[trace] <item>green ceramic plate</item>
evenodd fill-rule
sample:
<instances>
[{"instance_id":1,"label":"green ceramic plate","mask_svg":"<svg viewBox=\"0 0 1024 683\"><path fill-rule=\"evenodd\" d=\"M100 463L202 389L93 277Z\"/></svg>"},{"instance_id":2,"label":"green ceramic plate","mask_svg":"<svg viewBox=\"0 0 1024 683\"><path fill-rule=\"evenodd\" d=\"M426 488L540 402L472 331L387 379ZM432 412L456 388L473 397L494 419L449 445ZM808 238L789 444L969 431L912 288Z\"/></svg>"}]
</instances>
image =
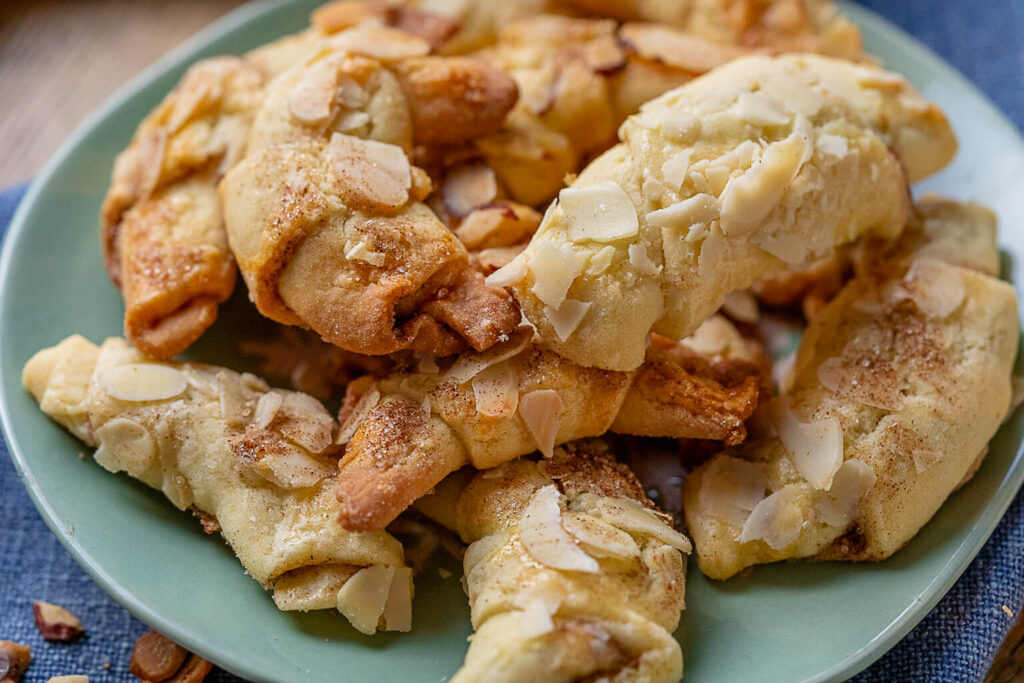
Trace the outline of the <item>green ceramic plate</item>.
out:
<instances>
[{"instance_id":1,"label":"green ceramic plate","mask_svg":"<svg viewBox=\"0 0 1024 683\"><path fill-rule=\"evenodd\" d=\"M122 302L102 271L97 238L97 215L115 153L125 146L138 122L174 84L191 61L219 53L237 53L302 27L312 2L262 3L242 8L213 25L149 69L84 124L40 174L14 220L0 262L0 412L17 468L40 512L68 550L102 587L139 618L230 671L260 681L443 681L459 667L470 631L468 609L457 576L444 580L432 571L418 582L414 633L362 637L335 613L285 614L243 571L224 544L203 534L191 516L177 511L158 494L123 476L112 476L79 455L82 446L42 415L20 385L20 368L33 352L77 331L96 341L121 331ZM884 564L855 566L834 564L769 566L723 584L709 583L695 570L690 573L688 605L677 635L684 646L688 682L840 680L867 666L901 638L941 598L983 544L1024 479L1024 420L1017 414L996 437L984 466L966 488L956 494L909 546ZM862 26L868 49L905 75L949 113L963 146L956 162L926 188L988 203L1001 214L1003 246L1013 259L1011 272L1019 283L1024 240L1016 218L1024 214L1024 145L1016 131L977 90L922 46L864 10L850 5L847 12ZM244 297L237 297L191 355L197 359L241 365L230 349L242 329L249 337L259 330Z\"/></svg>"}]
</instances>

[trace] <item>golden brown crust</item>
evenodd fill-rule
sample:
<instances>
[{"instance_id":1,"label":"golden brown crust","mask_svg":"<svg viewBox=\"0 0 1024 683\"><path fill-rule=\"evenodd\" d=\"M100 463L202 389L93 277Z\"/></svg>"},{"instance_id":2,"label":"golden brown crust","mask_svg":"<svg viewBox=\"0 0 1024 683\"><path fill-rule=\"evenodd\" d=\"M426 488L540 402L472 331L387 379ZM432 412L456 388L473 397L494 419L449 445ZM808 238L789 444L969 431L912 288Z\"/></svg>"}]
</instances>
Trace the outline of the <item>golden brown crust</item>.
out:
<instances>
[{"instance_id":1,"label":"golden brown crust","mask_svg":"<svg viewBox=\"0 0 1024 683\"><path fill-rule=\"evenodd\" d=\"M732 446L743 441L747 434L745 422L753 413L759 402L761 370L752 364L741 361L725 362L716 366L696 357L680 360L655 356L646 361L637 372L632 386L611 428L613 432L627 434L715 440Z\"/></svg>"},{"instance_id":2,"label":"golden brown crust","mask_svg":"<svg viewBox=\"0 0 1024 683\"><path fill-rule=\"evenodd\" d=\"M254 123L247 156L219 185L230 243L254 302L262 313L279 322L307 327L342 349L374 356L412 348L444 357L466 348L485 349L518 324L518 309L507 292L489 288L471 268L465 247L422 201L431 188L426 175L408 161L413 141L472 134L497 127L516 97L511 79L479 59L420 57L379 60L351 53L353 41L369 41L369 53L378 40L404 50L401 33L359 26L324 42L319 53L276 78ZM457 109L471 124L451 125Z\"/></svg>"},{"instance_id":3,"label":"golden brown crust","mask_svg":"<svg viewBox=\"0 0 1024 683\"><path fill-rule=\"evenodd\" d=\"M744 423L761 399L763 369L751 362L734 359L703 360L690 352L652 352L650 361L635 372L619 372L580 367L538 346L529 345L515 353L515 339L509 343L514 355L477 372L469 379L445 374L399 373L379 381L361 380L351 385L340 415L343 441L353 434L340 465L338 496L342 503L340 522L346 529L379 529L451 472L467 464L477 468L492 467L540 449L611 431L633 435L707 439L737 443L747 435ZM533 394L552 394L542 415L523 408ZM551 428L547 437L537 433Z\"/></svg>"},{"instance_id":4,"label":"golden brown crust","mask_svg":"<svg viewBox=\"0 0 1024 683\"><path fill-rule=\"evenodd\" d=\"M394 70L410 102L415 144L440 145L457 143L492 133L499 129L518 98L516 83L502 71L483 60L471 57L428 57L406 60L395 65Z\"/></svg>"},{"instance_id":5,"label":"golden brown crust","mask_svg":"<svg viewBox=\"0 0 1024 683\"><path fill-rule=\"evenodd\" d=\"M162 103L143 121L128 148L117 158L110 187L101 209L101 239L107 272L125 297L125 333L131 342L154 357L165 358L184 350L215 320L217 305L232 293L236 267L228 248L214 186L220 175L240 157L249 125L257 107L264 79L262 70L240 57L218 57L195 64Z\"/></svg>"}]
</instances>

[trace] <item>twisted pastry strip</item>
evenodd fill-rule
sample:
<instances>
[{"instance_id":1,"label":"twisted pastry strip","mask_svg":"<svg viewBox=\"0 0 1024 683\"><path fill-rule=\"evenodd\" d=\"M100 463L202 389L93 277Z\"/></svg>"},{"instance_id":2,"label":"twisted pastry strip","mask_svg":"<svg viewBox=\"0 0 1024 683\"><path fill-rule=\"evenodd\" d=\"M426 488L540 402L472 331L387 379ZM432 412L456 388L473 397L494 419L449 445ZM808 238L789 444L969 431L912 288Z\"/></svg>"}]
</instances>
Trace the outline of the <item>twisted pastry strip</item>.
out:
<instances>
[{"instance_id":1,"label":"twisted pastry strip","mask_svg":"<svg viewBox=\"0 0 1024 683\"><path fill-rule=\"evenodd\" d=\"M464 664L452 682L577 681L599 677L611 681L678 681L682 674L682 651L672 634L685 603L685 561L680 551L689 552L689 540L674 530L644 495L633 473L613 459L604 443L586 440L557 449L553 459L537 462L518 460L476 476L463 491L456 508L456 524L462 539L470 544L465 556L465 573L475 631Z\"/></svg>"},{"instance_id":2,"label":"twisted pastry strip","mask_svg":"<svg viewBox=\"0 0 1024 683\"><path fill-rule=\"evenodd\" d=\"M738 443L746 437L744 422L757 405L761 386L759 365L739 359L722 359L709 362L683 349L651 351L649 362L636 371L616 372L577 366L531 342L532 330L523 329L507 342L481 355L463 355L446 371L399 373L382 380L367 379L350 385L343 412L340 440L349 442L340 464L338 495L341 505L340 524L354 530L380 529L450 473L467 464L477 468L492 467L539 449L550 456L554 445L611 431L641 435L699 438Z\"/></svg>"},{"instance_id":3,"label":"twisted pastry strip","mask_svg":"<svg viewBox=\"0 0 1024 683\"><path fill-rule=\"evenodd\" d=\"M756 280L823 254L866 233L894 237L904 226L910 201L905 178L916 180L944 166L956 148L952 133L941 111L921 98L902 78L876 68L810 55L740 58L649 103L621 127L624 141L590 164L547 215L525 252L489 280L496 284L513 283L517 299L549 348L582 365L626 371L642 363L648 330L677 339L687 335L720 306L727 292L748 287Z\"/></svg>"},{"instance_id":4,"label":"twisted pastry strip","mask_svg":"<svg viewBox=\"0 0 1024 683\"><path fill-rule=\"evenodd\" d=\"M235 266L227 245L214 185L221 174L240 158L250 123L258 105L264 80L262 71L241 57L218 57L195 64L162 103L143 121L127 149L118 156L101 214L103 251L107 272L125 297L125 335L134 345L155 357L166 358L186 348L215 320L217 304L229 296L234 286Z\"/></svg>"},{"instance_id":5,"label":"twisted pastry strip","mask_svg":"<svg viewBox=\"0 0 1024 683\"><path fill-rule=\"evenodd\" d=\"M715 42L764 48L779 52L813 52L853 60L861 59L861 38L857 27L840 14L835 5L830 0L692 0L688 2L673 0L563 0L565 5L582 12L612 17L624 21L654 22L681 29Z\"/></svg>"},{"instance_id":6,"label":"twisted pastry strip","mask_svg":"<svg viewBox=\"0 0 1024 683\"><path fill-rule=\"evenodd\" d=\"M408 630L409 615L399 608L411 589L400 544L385 532L353 533L341 529L335 520L338 507L334 494L337 476L332 445L334 422L317 400L303 394L270 389L260 378L215 367L152 362L120 339L109 339L98 347L77 335L38 353L24 366L23 381L44 412L96 451L95 461L111 472L123 472L163 492L178 509L190 509L200 515L208 532L219 530L251 577L273 593L275 602L281 610L341 609L357 628L372 634L381 615L354 609L350 593L378 573L394 581L395 608L385 629ZM355 586L345 589L348 580L358 576Z\"/></svg>"},{"instance_id":7,"label":"twisted pastry strip","mask_svg":"<svg viewBox=\"0 0 1024 683\"><path fill-rule=\"evenodd\" d=\"M363 23L322 42L320 50L273 81L253 125L246 158L227 174L219 187L230 243L257 309L275 321L312 328L330 343L350 351L379 355L410 348L446 356L469 346L482 351L514 328L520 318L508 294L486 286L481 275L469 267L468 252L422 201L430 190L429 178L407 158L413 143L433 144L497 128L516 99L515 86L505 75L478 59L426 57L429 46L422 40L388 28Z\"/></svg>"},{"instance_id":8,"label":"twisted pastry strip","mask_svg":"<svg viewBox=\"0 0 1024 683\"><path fill-rule=\"evenodd\" d=\"M683 491L684 509L703 573L713 578L726 579L749 565L788 559L883 560L905 545L933 515L949 494L973 472L1010 405L1010 380L1018 339L1017 299L1011 286L994 278L998 264L994 216L981 207L932 198L919 204L904 236L892 247L870 249L858 276L813 318L801 341L788 393L771 410L778 437L753 441L714 457L686 478Z\"/></svg>"}]
</instances>

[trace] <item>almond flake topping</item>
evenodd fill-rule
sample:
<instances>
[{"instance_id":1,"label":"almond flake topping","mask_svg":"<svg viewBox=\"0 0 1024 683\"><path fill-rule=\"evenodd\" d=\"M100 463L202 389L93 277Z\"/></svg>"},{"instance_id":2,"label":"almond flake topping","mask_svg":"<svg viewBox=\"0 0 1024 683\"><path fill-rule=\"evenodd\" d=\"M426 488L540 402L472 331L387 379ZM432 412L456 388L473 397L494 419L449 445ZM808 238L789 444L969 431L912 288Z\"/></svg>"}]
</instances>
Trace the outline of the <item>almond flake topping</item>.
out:
<instances>
[{"instance_id":1,"label":"almond flake topping","mask_svg":"<svg viewBox=\"0 0 1024 683\"><path fill-rule=\"evenodd\" d=\"M779 400L774 412L776 429L781 442L800 474L815 488L826 491L831 487L834 476L842 464L844 451L842 429L837 418L829 416L809 423L801 422L793 412L785 400Z\"/></svg>"},{"instance_id":2,"label":"almond flake topping","mask_svg":"<svg viewBox=\"0 0 1024 683\"><path fill-rule=\"evenodd\" d=\"M389 631L407 632L411 631L412 617L413 571L408 567L396 567L393 576L382 616L384 623L384 630Z\"/></svg>"},{"instance_id":3,"label":"almond flake topping","mask_svg":"<svg viewBox=\"0 0 1024 683\"><path fill-rule=\"evenodd\" d=\"M693 548L688 538L673 527L653 511L634 500L622 498L598 497L594 504L597 511L604 520L626 531L648 535L684 553L690 553Z\"/></svg>"},{"instance_id":4,"label":"almond flake topping","mask_svg":"<svg viewBox=\"0 0 1024 683\"><path fill-rule=\"evenodd\" d=\"M265 429L272 423L284 401L283 396L279 393L272 391L262 395L257 402L252 423L260 429Z\"/></svg>"},{"instance_id":5,"label":"almond flake topping","mask_svg":"<svg viewBox=\"0 0 1024 683\"><path fill-rule=\"evenodd\" d=\"M587 274L591 276L598 276L605 272L610 265L616 252L615 246L607 245L600 249L597 253L591 256L587 269Z\"/></svg>"},{"instance_id":6,"label":"almond flake topping","mask_svg":"<svg viewBox=\"0 0 1024 683\"><path fill-rule=\"evenodd\" d=\"M593 304L573 299L565 299L557 309L549 306L544 306L544 314L551 324L560 340L564 342L574 333Z\"/></svg>"},{"instance_id":7,"label":"almond flake topping","mask_svg":"<svg viewBox=\"0 0 1024 683\"><path fill-rule=\"evenodd\" d=\"M342 587L338 593L338 608L356 629L369 636L375 633L387 603L396 571L394 566L372 565L356 572Z\"/></svg>"},{"instance_id":8,"label":"almond flake topping","mask_svg":"<svg viewBox=\"0 0 1024 683\"><path fill-rule=\"evenodd\" d=\"M378 267L384 264L386 257L384 253L372 251L367 245L365 241L355 242L349 238L344 245L345 258L349 260L360 260Z\"/></svg>"},{"instance_id":9,"label":"almond flake topping","mask_svg":"<svg viewBox=\"0 0 1024 683\"><path fill-rule=\"evenodd\" d=\"M683 229L699 223L707 224L719 217L721 210L721 205L718 198L708 194L700 193L664 208L649 212L646 216L646 221L654 227Z\"/></svg>"},{"instance_id":10,"label":"almond flake topping","mask_svg":"<svg viewBox=\"0 0 1024 683\"><path fill-rule=\"evenodd\" d=\"M486 277L485 281L488 286L499 288L511 286L518 283L525 277L527 270L527 260L524 253L521 253L508 263Z\"/></svg>"},{"instance_id":11,"label":"almond flake topping","mask_svg":"<svg viewBox=\"0 0 1024 683\"><path fill-rule=\"evenodd\" d=\"M335 58L324 58L310 65L303 73L301 78L292 88L288 96L288 105L291 116L300 123L308 125L319 125L325 123L331 116L332 106L335 101L338 76L339 60Z\"/></svg>"},{"instance_id":12,"label":"almond flake topping","mask_svg":"<svg viewBox=\"0 0 1024 683\"><path fill-rule=\"evenodd\" d=\"M920 258L914 261L903 280L901 289L915 304L920 311L931 317L938 319L946 318L960 306L966 295L966 287L962 276L955 268L936 260Z\"/></svg>"},{"instance_id":13,"label":"almond flake topping","mask_svg":"<svg viewBox=\"0 0 1024 683\"><path fill-rule=\"evenodd\" d=\"M445 379L455 380L459 385L469 381L485 369L515 356L524 350L532 342L533 334L529 328L521 327L510 335L506 341L500 342L484 352L475 353L469 352L462 354L449 369L445 375Z\"/></svg>"},{"instance_id":14,"label":"almond flake topping","mask_svg":"<svg viewBox=\"0 0 1024 683\"><path fill-rule=\"evenodd\" d=\"M628 248L629 259L631 264L643 275L656 275L661 272L662 266L655 264L649 257L643 244L631 244Z\"/></svg>"},{"instance_id":15,"label":"almond flake topping","mask_svg":"<svg viewBox=\"0 0 1024 683\"><path fill-rule=\"evenodd\" d=\"M584 547L587 553L597 558L608 557L628 558L640 556L640 549L635 540L626 532L592 515L567 512L562 513L561 521L563 528L579 541Z\"/></svg>"},{"instance_id":16,"label":"almond flake topping","mask_svg":"<svg viewBox=\"0 0 1024 683\"><path fill-rule=\"evenodd\" d=\"M343 188L342 199L360 209L399 208L407 202L412 182L412 170L404 150L396 145L335 133L331 138L326 154Z\"/></svg>"},{"instance_id":17,"label":"almond flake topping","mask_svg":"<svg viewBox=\"0 0 1024 683\"><path fill-rule=\"evenodd\" d=\"M178 370L168 366L151 363L136 363L107 368L101 371L97 377L98 382L107 394L116 399L133 402L141 402L165 400L176 397L186 390L188 383L184 375Z\"/></svg>"},{"instance_id":18,"label":"almond flake topping","mask_svg":"<svg viewBox=\"0 0 1024 683\"><path fill-rule=\"evenodd\" d=\"M497 195L497 181L493 170L482 162L460 166L449 172L445 178L443 186L443 196L445 208L454 216L463 217L468 215L475 209L493 201Z\"/></svg>"},{"instance_id":19,"label":"almond flake topping","mask_svg":"<svg viewBox=\"0 0 1024 683\"><path fill-rule=\"evenodd\" d=\"M364 24L342 32L330 39L331 48L363 55L386 61L426 56L430 51L430 45L427 41L400 30L384 26Z\"/></svg>"},{"instance_id":20,"label":"almond flake topping","mask_svg":"<svg viewBox=\"0 0 1024 683\"><path fill-rule=\"evenodd\" d=\"M476 407L480 414L490 417L500 418L511 417L517 409L519 397L519 382L516 370L510 363L504 362L489 367L483 370L472 379L472 385Z\"/></svg>"},{"instance_id":21,"label":"almond flake topping","mask_svg":"<svg viewBox=\"0 0 1024 683\"><path fill-rule=\"evenodd\" d=\"M559 418L563 407L563 403L557 391L548 389L532 391L522 396L519 403L519 413L541 452L546 457L552 457L559 425Z\"/></svg>"},{"instance_id":22,"label":"almond flake topping","mask_svg":"<svg viewBox=\"0 0 1024 683\"><path fill-rule=\"evenodd\" d=\"M751 512L765 497L767 478L764 465L724 455L720 455L712 460L703 473L698 498L699 506L709 514L725 521L741 530Z\"/></svg>"},{"instance_id":23,"label":"almond flake topping","mask_svg":"<svg viewBox=\"0 0 1024 683\"><path fill-rule=\"evenodd\" d=\"M520 535L523 546L535 560L553 569L591 573L599 573L599 563L583 551L561 525L560 493L555 485L551 484L535 491L526 506L520 524Z\"/></svg>"},{"instance_id":24,"label":"almond flake topping","mask_svg":"<svg viewBox=\"0 0 1024 683\"><path fill-rule=\"evenodd\" d=\"M746 235L766 219L782 198L785 192L798 174L810 145L804 136L795 132L783 140L769 145L760 159L742 174L731 179L721 195L721 226L723 233L732 236Z\"/></svg>"},{"instance_id":25,"label":"almond flake topping","mask_svg":"<svg viewBox=\"0 0 1024 683\"><path fill-rule=\"evenodd\" d=\"M606 181L591 186L567 188L559 192L559 202L564 211L569 238L574 241L591 240L601 242L607 242L635 236L638 232L639 226L636 210L630 198L618 184L612 181Z\"/></svg>"},{"instance_id":26,"label":"almond flake topping","mask_svg":"<svg viewBox=\"0 0 1024 683\"><path fill-rule=\"evenodd\" d=\"M534 277L535 283L531 290L543 303L553 308L558 308L564 300L570 287L581 270L579 262L573 251L568 248L548 242L543 242L529 258L526 263Z\"/></svg>"},{"instance_id":27,"label":"almond flake topping","mask_svg":"<svg viewBox=\"0 0 1024 683\"><path fill-rule=\"evenodd\" d=\"M815 508L818 519L831 526L845 527L854 520L857 505L861 499L875 484L877 480L875 470L861 460L851 459L845 461L835 475L831 489L819 500Z\"/></svg>"},{"instance_id":28,"label":"almond flake topping","mask_svg":"<svg viewBox=\"0 0 1024 683\"><path fill-rule=\"evenodd\" d=\"M774 493L760 501L751 513L743 527L739 539L741 543L762 540L775 550L781 550L798 540L803 521L802 516L798 507L792 504L788 491L785 489Z\"/></svg>"}]
</instances>

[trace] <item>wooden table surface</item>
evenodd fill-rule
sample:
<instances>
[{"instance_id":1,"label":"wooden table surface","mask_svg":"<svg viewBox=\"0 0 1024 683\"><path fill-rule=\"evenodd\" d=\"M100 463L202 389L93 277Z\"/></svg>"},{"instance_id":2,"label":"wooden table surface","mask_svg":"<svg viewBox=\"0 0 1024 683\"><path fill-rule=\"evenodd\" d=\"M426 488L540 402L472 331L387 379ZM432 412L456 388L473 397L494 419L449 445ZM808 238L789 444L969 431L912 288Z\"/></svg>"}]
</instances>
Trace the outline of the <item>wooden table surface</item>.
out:
<instances>
[{"instance_id":1,"label":"wooden table surface","mask_svg":"<svg viewBox=\"0 0 1024 683\"><path fill-rule=\"evenodd\" d=\"M0 183L0 187L30 178L83 118L136 73L196 31L241 3L240 0L0 0ZM1024 617L1018 621L997 658L988 679L989 683L1024 683Z\"/></svg>"}]
</instances>

